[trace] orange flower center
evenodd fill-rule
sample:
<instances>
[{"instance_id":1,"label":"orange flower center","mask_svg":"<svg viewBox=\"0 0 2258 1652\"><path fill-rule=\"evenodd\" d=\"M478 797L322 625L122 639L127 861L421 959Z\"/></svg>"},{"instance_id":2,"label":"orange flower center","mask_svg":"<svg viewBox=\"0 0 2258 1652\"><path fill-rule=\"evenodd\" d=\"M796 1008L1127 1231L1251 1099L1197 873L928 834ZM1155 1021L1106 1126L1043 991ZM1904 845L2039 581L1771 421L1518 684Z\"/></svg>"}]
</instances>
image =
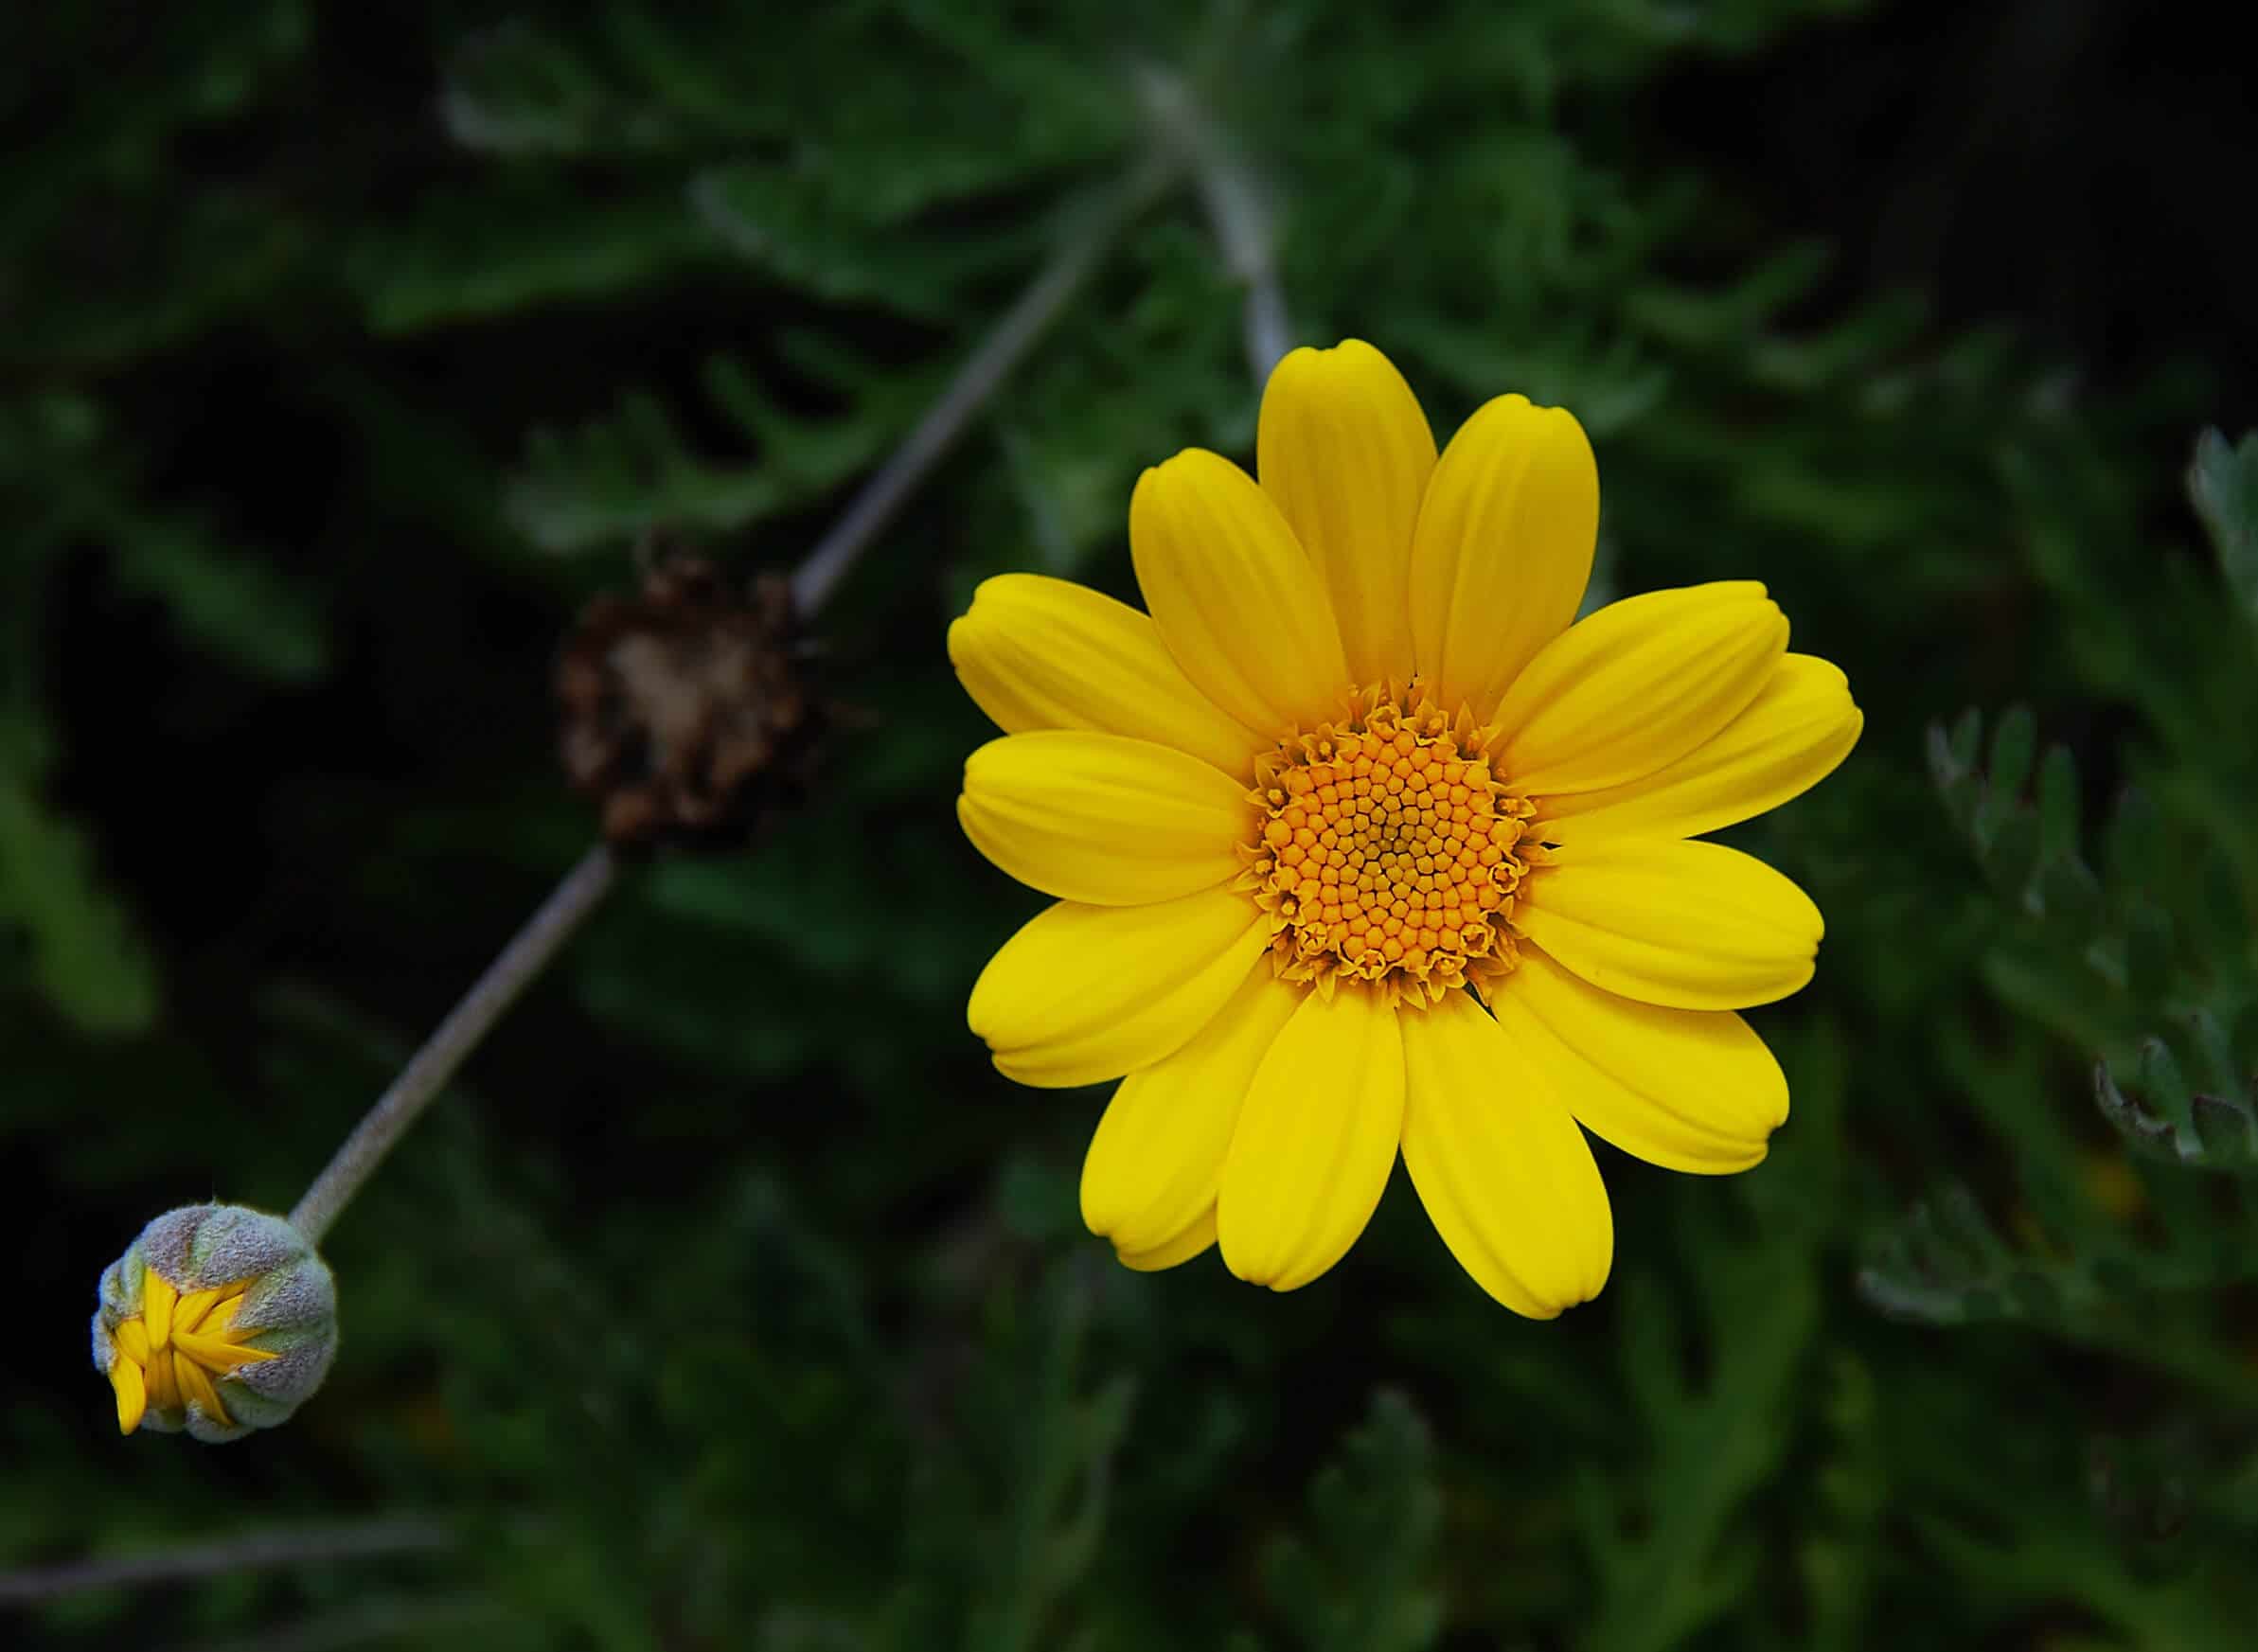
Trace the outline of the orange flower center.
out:
<instances>
[{"instance_id":1,"label":"orange flower center","mask_svg":"<svg viewBox=\"0 0 2258 1652\"><path fill-rule=\"evenodd\" d=\"M1523 838L1535 810L1493 773L1488 751L1491 730L1476 728L1463 709L1454 719L1431 705L1417 686L1405 694L1367 688L1351 695L1346 718L1294 736L1257 762L1253 800L1261 810L1241 884L1273 918L1273 958L1280 976L1331 989L1342 979L1370 983L1390 998L1422 1005L1470 981L1510 970L1516 962L1510 922L1515 894L1530 859Z\"/></svg>"}]
</instances>

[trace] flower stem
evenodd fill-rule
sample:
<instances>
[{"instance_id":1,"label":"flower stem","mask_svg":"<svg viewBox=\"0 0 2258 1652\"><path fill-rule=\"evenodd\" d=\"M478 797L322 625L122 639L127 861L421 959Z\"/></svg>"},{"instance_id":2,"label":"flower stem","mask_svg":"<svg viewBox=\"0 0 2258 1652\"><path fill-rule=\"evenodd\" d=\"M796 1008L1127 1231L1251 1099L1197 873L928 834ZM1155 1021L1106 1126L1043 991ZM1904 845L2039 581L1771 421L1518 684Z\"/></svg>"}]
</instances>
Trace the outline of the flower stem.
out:
<instances>
[{"instance_id":1,"label":"flower stem","mask_svg":"<svg viewBox=\"0 0 2258 1652\"><path fill-rule=\"evenodd\" d=\"M213 1542L162 1549L0 1573L0 1604L46 1601L97 1589L134 1587L275 1568L440 1549L453 1545L455 1537L448 1528L424 1521L393 1519L364 1523L250 1533Z\"/></svg>"},{"instance_id":2,"label":"flower stem","mask_svg":"<svg viewBox=\"0 0 2258 1652\"><path fill-rule=\"evenodd\" d=\"M1291 334L1274 256L1271 214L1254 177L1236 158L1216 144L1199 153L1197 174L1200 193L1227 267L1246 289L1243 332L1250 368L1258 390L1267 384L1271 371L1291 347Z\"/></svg>"},{"instance_id":3,"label":"flower stem","mask_svg":"<svg viewBox=\"0 0 2258 1652\"><path fill-rule=\"evenodd\" d=\"M462 1063L596 906L614 880L615 863L608 848L599 843L583 856L446 1018L347 1139L290 1214L291 1222L316 1247L336 1217L400 1139L443 1090Z\"/></svg>"},{"instance_id":4,"label":"flower stem","mask_svg":"<svg viewBox=\"0 0 2258 1652\"><path fill-rule=\"evenodd\" d=\"M1266 189L1228 136L1206 113L1192 86L1172 71L1147 67L1139 77L1139 88L1149 120L1187 164L1227 270L1245 288L1243 336L1250 367L1258 394L1267 383L1272 369L1291 347L1291 331L1275 258L1275 218Z\"/></svg>"},{"instance_id":5,"label":"flower stem","mask_svg":"<svg viewBox=\"0 0 2258 1652\"><path fill-rule=\"evenodd\" d=\"M1174 179L1180 164L1172 151L1138 163L1110 193L1083 208L1042 270L973 351L939 398L804 560L791 580L795 608L803 617L813 613L1075 293L1125 226ZM617 867L608 849L600 844L583 857L438 1027L350 1134L291 1213L291 1223L317 1246L343 1209L535 976L542 971L610 890Z\"/></svg>"},{"instance_id":6,"label":"flower stem","mask_svg":"<svg viewBox=\"0 0 2258 1652\"><path fill-rule=\"evenodd\" d=\"M941 395L805 560L791 581L795 607L803 616L822 604L849 568L1063 309L1126 225L1168 184L1176 169L1172 157L1161 156L1139 165L1111 193L1080 213L1043 268L975 348Z\"/></svg>"}]
</instances>

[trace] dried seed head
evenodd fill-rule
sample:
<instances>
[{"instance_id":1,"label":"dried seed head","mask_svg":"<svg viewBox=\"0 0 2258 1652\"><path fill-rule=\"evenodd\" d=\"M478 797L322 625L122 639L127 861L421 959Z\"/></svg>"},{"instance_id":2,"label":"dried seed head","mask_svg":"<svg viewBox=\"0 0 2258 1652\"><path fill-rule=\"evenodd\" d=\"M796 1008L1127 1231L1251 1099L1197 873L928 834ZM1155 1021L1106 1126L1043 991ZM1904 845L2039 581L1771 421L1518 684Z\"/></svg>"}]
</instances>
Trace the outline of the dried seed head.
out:
<instances>
[{"instance_id":1,"label":"dried seed head","mask_svg":"<svg viewBox=\"0 0 2258 1652\"><path fill-rule=\"evenodd\" d=\"M797 631L788 582L764 577L747 598L708 561L679 557L652 567L636 597L603 596L591 603L560 652L555 679L561 718L559 751L571 784L598 803L603 836L615 846L734 843L804 777L820 719L797 670Z\"/></svg>"},{"instance_id":2,"label":"dried seed head","mask_svg":"<svg viewBox=\"0 0 2258 1652\"><path fill-rule=\"evenodd\" d=\"M337 1336L334 1286L330 1272L302 1235L285 1219L239 1206L204 1203L176 1209L151 1221L101 1277L92 1332L94 1364L115 1388L120 1430L186 1431L207 1444L229 1441L284 1422L319 1388L334 1357Z\"/></svg>"}]
</instances>

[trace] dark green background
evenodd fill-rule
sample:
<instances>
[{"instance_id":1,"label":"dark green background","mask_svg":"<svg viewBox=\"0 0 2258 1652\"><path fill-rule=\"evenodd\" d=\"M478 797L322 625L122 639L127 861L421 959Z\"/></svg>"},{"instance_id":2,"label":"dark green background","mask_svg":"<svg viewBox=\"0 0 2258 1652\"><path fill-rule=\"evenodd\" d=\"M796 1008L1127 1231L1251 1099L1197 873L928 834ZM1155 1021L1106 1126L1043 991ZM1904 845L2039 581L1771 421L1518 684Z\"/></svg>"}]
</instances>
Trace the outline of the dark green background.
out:
<instances>
[{"instance_id":1,"label":"dark green background","mask_svg":"<svg viewBox=\"0 0 2258 1652\"><path fill-rule=\"evenodd\" d=\"M2258 1619L2258 1228L2234 1130L2250 1063L2256 449L2207 471L2223 573L2182 486L2198 428L2257 423L2248 83L2228 44L2134 5L1442 4L1410 26L1369 5L330 8L11 8L0 40L0 1143L13 1293L0 1429L0 1571L335 1521L436 1521L443 1549L14 1607L35 1645L904 1648L2240 1648ZM1156 202L821 617L823 690L845 713L809 806L736 855L641 866L333 1233L345 1349L328 1387L286 1430L224 1449L116 1432L82 1338L97 1276L150 1215L207 1197L286 1209L394 1069L589 839L551 764L550 657L578 604L631 578L635 536L663 526L748 573L794 563L1076 220L1153 145L1132 86L1175 72L1269 191L1296 336L1371 338L1406 368L1440 432L1507 388L1576 409L1600 455L1605 591L1760 577L1868 710L1861 747L1818 792L1735 836L1810 888L1830 920L1815 986L1753 1018L1788 1069L1796 1112L1759 1171L1717 1182L1601 1155L1619 1225L1609 1291L1551 1325L1511 1318L1460 1273L1402 1184L1342 1267L1289 1298L1241 1288L1215 1261L1137 1277L1079 1229L1074 1184L1103 1092L1032 1092L997 1078L961 1018L979 964L1038 905L961 842L951 798L983 721L951 684L940 639L979 577L1027 568L1126 589L1125 505L1136 471L1189 442L1252 456L1238 289L1189 188ZM1987 716L1934 793L1923 731L1974 703ZM2118 1136L2091 1098L2103 1058L2164 1156Z\"/></svg>"}]
</instances>

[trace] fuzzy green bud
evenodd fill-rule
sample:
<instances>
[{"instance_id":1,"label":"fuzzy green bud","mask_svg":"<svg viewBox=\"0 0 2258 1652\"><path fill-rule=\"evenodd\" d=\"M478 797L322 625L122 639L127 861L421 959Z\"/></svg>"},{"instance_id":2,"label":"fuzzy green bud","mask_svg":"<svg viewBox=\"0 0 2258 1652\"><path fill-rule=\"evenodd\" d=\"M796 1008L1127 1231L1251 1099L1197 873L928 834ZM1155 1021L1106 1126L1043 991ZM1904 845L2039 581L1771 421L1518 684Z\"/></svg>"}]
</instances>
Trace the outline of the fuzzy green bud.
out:
<instances>
[{"instance_id":1,"label":"fuzzy green bud","mask_svg":"<svg viewBox=\"0 0 2258 1652\"><path fill-rule=\"evenodd\" d=\"M152 1220L101 1277L92 1332L94 1364L115 1389L120 1430L187 1431L201 1441L217 1444L281 1424L320 1387L335 1354L337 1336L334 1283L329 1270L302 1235L284 1218L235 1205L201 1204L175 1209Z\"/></svg>"}]
</instances>

